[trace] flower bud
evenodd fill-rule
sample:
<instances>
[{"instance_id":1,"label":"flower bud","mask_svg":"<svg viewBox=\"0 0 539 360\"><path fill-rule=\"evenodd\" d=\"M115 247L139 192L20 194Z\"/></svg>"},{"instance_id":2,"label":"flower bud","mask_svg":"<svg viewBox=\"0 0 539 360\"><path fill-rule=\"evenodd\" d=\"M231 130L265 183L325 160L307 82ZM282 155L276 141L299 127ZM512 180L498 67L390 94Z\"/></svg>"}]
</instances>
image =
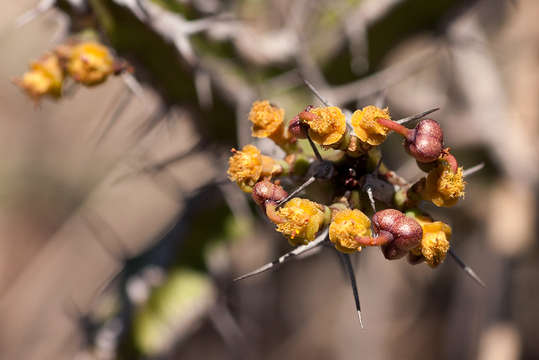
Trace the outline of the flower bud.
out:
<instances>
[{"instance_id":1,"label":"flower bud","mask_svg":"<svg viewBox=\"0 0 539 360\"><path fill-rule=\"evenodd\" d=\"M288 126L288 130L290 134L291 135L298 139L305 139L307 136L309 127L308 126L308 125L300 121L299 116L295 116L290 122Z\"/></svg>"},{"instance_id":2,"label":"flower bud","mask_svg":"<svg viewBox=\"0 0 539 360\"><path fill-rule=\"evenodd\" d=\"M288 195L286 191L279 185L277 185L267 180L263 180L256 183L253 188L252 197L256 203L264 208L266 201L277 202L283 199Z\"/></svg>"},{"instance_id":3,"label":"flower bud","mask_svg":"<svg viewBox=\"0 0 539 360\"><path fill-rule=\"evenodd\" d=\"M309 125L309 134L314 142L327 146L337 144L343 137L346 131L346 121L345 116L341 110L337 107L332 106L326 107L314 108L308 111L305 111L299 114L299 119Z\"/></svg>"},{"instance_id":4,"label":"flower bud","mask_svg":"<svg viewBox=\"0 0 539 360\"><path fill-rule=\"evenodd\" d=\"M407 254L408 251L400 249L392 242L381 246L381 250L385 258L389 260L395 260L399 259L403 257Z\"/></svg>"},{"instance_id":5,"label":"flower bud","mask_svg":"<svg viewBox=\"0 0 539 360\"><path fill-rule=\"evenodd\" d=\"M418 222L399 211L394 209L385 209L374 214L372 220L375 232L378 236L385 235L384 233L388 233L392 235L392 240L383 245L382 251L387 259L395 259L404 256L406 252L414 248L420 243L422 236L422 229Z\"/></svg>"},{"instance_id":6,"label":"flower bud","mask_svg":"<svg viewBox=\"0 0 539 360\"><path fill-rule=\"evenodd\" d=\"M347 209L335 212L329 228L329 238L331 242L335 244L336 249L344 253L351 253L361 250L360 242L358 240L362 237L370 237L371 235L370 225L371 223L368 217L362 212L356 209L355 210Z\"/></svg>"},{"instance_id":7,"label":"flower bud","mask_svg":"<svg viewBox=\"0 0 539 360\"><path fill-rule=\"evenodd\" d=\"M405 139L404 146L407 152L419 162L424 163L430 163L437 160L442 151L443 145L443 133L439 123L431 119L424 119L419 121L416 127L409 136Z\"/></svg>"}]
</instances>

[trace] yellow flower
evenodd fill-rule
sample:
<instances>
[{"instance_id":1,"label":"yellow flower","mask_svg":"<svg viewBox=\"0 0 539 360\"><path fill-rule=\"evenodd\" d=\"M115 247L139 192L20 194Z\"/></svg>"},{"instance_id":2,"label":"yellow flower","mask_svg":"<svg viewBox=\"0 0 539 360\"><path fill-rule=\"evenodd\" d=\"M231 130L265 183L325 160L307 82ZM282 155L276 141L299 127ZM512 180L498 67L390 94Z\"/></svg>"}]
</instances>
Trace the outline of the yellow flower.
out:
<instances>
[{"instance_id":1,"label":"yellow flower","mask_svg":"<svg viewBox=\"0 0 539 360\"><path fill-rule=\"evenodd\" d=\"M443 262L450 247L449 241L451 236L452 231L450 226L440 221L433 222L432 220L424 216L416 216L415 218L421 226L423 230L423 235L421 243L419 246L411 250L412 254L419 256L423 256L427 264L432 267L436 267Z\"/></svg>"},{"instance_id":2,"label":"yellow flower","mask_svg":"<svg viewBox=\"0 0 539 360\"><path fill-rule=\"evenodd\" d=\"M233 149L234 155L229 158L229 167L227 173L230 180L235 181L244 192L251 192L253 187L261 176L262 170L262 156L259 150L254 145L247 145L240 151Z\"/></svg>"},{"instance_id":3,"label":"yellow flower","mask_svg":"<svg viewBox=\"0 0 539 360\"><path fill-rule=\"evenodd\" d=\"M114 61L108 49L103 45L93 42L86 42L74 46L70 51L67 61L67 71L76 81L88 86L96 85L102 83L110 74L114 72Z\"/></svg>"},{"instance_id":4,"label":"yellow flower","mask_svg":"<svg viewBox=\"0 0 539 360\"><path fill-rule=\"evenodd\" d=\"M278 210L277 214L283 221L277 224L277 231L282 233L288 239L290 244L295 246L313 241L324 220L324 214L322 206L309 200L298 198L293 198Z\"/></svg>"},{"instance_id":5,"label":"yellow flower","mask_svg":"<svg viewBox=\"0 0 539 360\"><path fill-rule=\"evenodd\" d=\"M343 137L346 131L346 123L345 116L341 110L337 107L331 106L330 107L312 108L309 112L316 115L311 120L307 122L310 128L309 130L309 134L316 143L323 145L332 145L338 143Z\"/></svg>"},{"instance_id":6,"label":"yellow flower","mask_svg":"<svg viewBox=\"0 0 539 360\"><path fill-rule=\"evenodd\" d=\"M371 236L370 224L371 224L370 220L364 213L356 209L353 210L347 209L336 212L329 227L329 237L331 242L335 244L336 249L344 253L352 253L355 251L362 251L357 240L360 237Z\"/></svg>"},{"instance_id":7,"label":"yellow flower","mask_svg":"<svg viewBox=\"0 0 539 360\"><path fill-rule=\"evenodd\" d=\"M265 100L263 101L255 101L253 104L249 114L249 120L253 123L252 132L252 136L262 138L270 137L275 134L283 132L284 109L274 106L269 101Z\"/></svg>"},{"instance_id":8,"label":"yellow flower","mask_svg":"<svg viewBox=\"0 0 539 360\"><path fill-rule=\"evenodd\" d=\"M36 100L45 95L50 95L54 97L60 97L61 95L64 76L58 57L51 54L47 54L41 59L31 64L31 70L25 73L22 78L16 80L16 84L26 91L30 96Z\"/></svg>"},{"instance_id":9,"label":"yellow flower","mask_svg":"<svg viewBox=\"0 0 539 360\"><path fill-rule=\"evenodd\" d=\"M464 196L465 184L463 177L463 171L462 166L458 168L456 173L453 172L449 163L444 160L440 160L438 166L429 172L426 179L425 187L421 194L424 199L431 201L438 207L450 207L454 205L458 202L458 199Z\"/></svg>"},{"instance_id":10,"label":"yellow flower","mask_svg":"<svg viewBox=\"0 0 539 360\"><path fill-rule=\"evenodd\" d=\"M353 127L356 134L361 141L374 146L379 145L384 141L389 131L387 127L380 125L376 120L376 118L381 118L390 119L390 117L388 109L381 109L374 106L370 105L360 110L356 110L353 114L351 120L352 127Z\"/></svg>"},{"instance_id":11,"label":"yellow flower","mask_svg":"<svg viewBox=\"0 0 539 360\"><path fill-rule=\"evenodd\" d=\"M253 187L260 178L269 177L282 173L283 169L280 164L270 157L261 154L260 150L253 145L250 144L243 147L242 151L238 151L232 148L234 155L229 158L229 167L227 173L230 180L236 182L241 189L245 192L251 193Z\"/></svg>"}]
</instances>

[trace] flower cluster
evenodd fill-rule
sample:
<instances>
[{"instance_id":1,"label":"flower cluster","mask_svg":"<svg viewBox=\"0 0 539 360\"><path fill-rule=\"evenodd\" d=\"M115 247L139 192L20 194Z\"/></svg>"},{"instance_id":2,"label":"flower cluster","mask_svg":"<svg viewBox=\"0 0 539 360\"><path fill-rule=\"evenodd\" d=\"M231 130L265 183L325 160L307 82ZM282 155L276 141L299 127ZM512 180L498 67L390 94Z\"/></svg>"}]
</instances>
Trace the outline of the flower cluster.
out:
<instances>
[{"instance_id":1,"label":"flower cluster","mask_svg":"<svg viewBox=\"0 0 539 360\"><path fill-rule=\"evenodd\" d=\"M107 47L95 42L74 42L57 46L52 52L46 54L38 60L31 63L30 68L21 78L15 79L15 83L20 87L34 100L38 101L46 95L56 99L61 97L64 84L68 77L85 86L94 86L102 83L112 74L119 74L128 68L126 63L114 59Z\"/></svg>"},{"instance_id":2,"label":"flower cluster","mask_svg":"<svg viewBox=\"0 0 539 360\"><path fill-rule=\"evenodd\" d=\"M443 142L443 133L439 124L431 119L414 118L419 121L413 129L405 127L402 122L392 120L388 109L382 109L371 105L355 111L348 120L341 108L333 106L315 107L309 106L292 118L286 127L284 110L268 101L255 101L248 117L252 124L252 133L254 137L271 139L287 153L284 159L274 159L264 155L253 145L246 145L241 151L235 150L229 160L228 176L244 191L250 193L276 227L293 246L310 244L323 229L328 229L329 242L341 253L354 253L366 246L378 246L387 259L392 260L406 257L411 264L424 262L432 267L438 266L445 258L450 246L451 227L440 221L435 221L427 214L417 209L420 201L428 201L439 207L453 207L464 195L465 185L462 168ZM393 131L403 137L405 151L416 160L419 168L427 174L413 185L406 182L383 164L379 147ZM331 193L326 199L317 201L294 195L308 189L316 179ZM308 179L290 197L280 183L286 176L286 184ZM321 157L318 147L323 148L326 160Z\"/></svg>"}]
</instances>

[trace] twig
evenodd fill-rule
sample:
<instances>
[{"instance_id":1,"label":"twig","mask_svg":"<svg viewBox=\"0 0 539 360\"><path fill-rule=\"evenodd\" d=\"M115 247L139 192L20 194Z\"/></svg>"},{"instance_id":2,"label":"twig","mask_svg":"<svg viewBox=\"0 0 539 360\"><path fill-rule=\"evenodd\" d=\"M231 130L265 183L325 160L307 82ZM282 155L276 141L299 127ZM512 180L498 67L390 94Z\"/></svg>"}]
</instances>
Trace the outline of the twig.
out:
<instances>
[{"instance_id":1,"label":"twig","mask_svg":"<svg viewBox=\"0 0 539 360\"><path fill-rule=\"evenodd\" d=\"M345 103L374 94L387 88L403 80L414 73L424 69L427 65L435 60L438 50L432 50L430 51L425 51L412 59L401 62L368 76L353 82L337 87L333 87L330 91L331 97L337 104L341 104Z\"/></svg>"}]
</instances>

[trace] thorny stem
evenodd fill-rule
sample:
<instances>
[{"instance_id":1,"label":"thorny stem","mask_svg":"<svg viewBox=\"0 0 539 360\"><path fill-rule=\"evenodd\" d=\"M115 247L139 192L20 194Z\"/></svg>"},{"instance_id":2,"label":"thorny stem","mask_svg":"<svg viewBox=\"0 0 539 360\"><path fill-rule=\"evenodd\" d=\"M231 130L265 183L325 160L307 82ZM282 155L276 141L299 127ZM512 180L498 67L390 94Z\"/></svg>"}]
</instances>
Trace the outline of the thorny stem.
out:
<instances>
[{"instance_id":1,"label":"thorny stem","mask_svg":"<svg viewBox=\"0 0 539 360\"><path fill-rule=\"evenodd\" d=\"M468 276L472 278L475 282L479 284L481 287L486 288L486 284L482 281L472 268L471 268L465 264L461 258L450 248L448 252L458 265L459 267L465 271Z\"/></svg>"},{"instance_id":2,"label":"thorny stem","mask_svg":"<svg viewBox=\"0 0 539 360\"><path fill-rule=\"evenodd\" d=\"M358 316L361 328L364 328L362 320L360 303L358 291L357 284L353 267L351 263L349 254L345 254L335 250L338 254L348 274L354 297L356 309Z\"/></svg>"},{"instance_id":3,"label":"thorny stem","mask_svg":"<svg viewBox=\"0 0 539 360\"><path fill-rule=\"evenodd\" d=\"M409 129L406 127L389 119L381 118L376 118L376 121L380 124L390 129L391 130L396 132L404 137L409 141L413 141L413 130Z\"/></svg>"}]
</instances>

